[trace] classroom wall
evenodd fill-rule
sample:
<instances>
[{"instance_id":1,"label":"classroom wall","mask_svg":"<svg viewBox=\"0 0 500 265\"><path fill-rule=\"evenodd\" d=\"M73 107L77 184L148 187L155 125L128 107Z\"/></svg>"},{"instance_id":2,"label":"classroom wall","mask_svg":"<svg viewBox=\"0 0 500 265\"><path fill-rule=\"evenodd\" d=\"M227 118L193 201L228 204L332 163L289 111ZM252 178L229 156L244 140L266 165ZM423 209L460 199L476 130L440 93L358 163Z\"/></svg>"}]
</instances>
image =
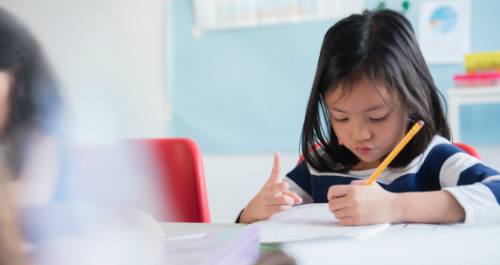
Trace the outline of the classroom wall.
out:
<instances>
[{"instance_id":1,"label":"classroom wall","mask_svg":"<svg viewBox=\"0 0 500 265\"><path fill-rule=\"evenodd\" d=\"M22 0L0 0L0 5L18 15L31 29L41 42L65 90L69 112L67 119L73 128L68 132L71 138L77 141L92 141L105 139L150 137L164 135L168 116L165 92L165 51L166 47L165 43L165 0L136 1L132 0L46 0L42 1Z\"/></svg>"},{"instance_id":2,"label":"classroom wall","mask_svg":"<svg viewBox=\"0 0 500 265\"><path fill-rule=\"evenodd\" d=\"M306 102L311 86L323 36L326 30L335 21L321 21L207 32L198 37L192 34L194 22L192 1L177 1L169 5L169 43L168 55L169 97L173 104L172 122L169 127L171 135L192 136L201 146L203 152L213 154L234 154L267 152L275 150L297 151ZM494 117L500 116L500 105L485 106L469 106L462 108L462 141L475 145L500 144L500 123ZM500 25L500 17L495 10L500 9L500 1L474 0L471 4L471 52L500 49L500 36L491 30ZM447 65L431 65L430 69L439 89L444 93L453 86L452 75L464 71L461 64ZM411 1L411 7L407 17L418 27L418 13L420 1ZM402 1L386 1L388 7L399 9ZM374 8L379 1L365 0L365 8Z\"/></svg>"}]
</instances>

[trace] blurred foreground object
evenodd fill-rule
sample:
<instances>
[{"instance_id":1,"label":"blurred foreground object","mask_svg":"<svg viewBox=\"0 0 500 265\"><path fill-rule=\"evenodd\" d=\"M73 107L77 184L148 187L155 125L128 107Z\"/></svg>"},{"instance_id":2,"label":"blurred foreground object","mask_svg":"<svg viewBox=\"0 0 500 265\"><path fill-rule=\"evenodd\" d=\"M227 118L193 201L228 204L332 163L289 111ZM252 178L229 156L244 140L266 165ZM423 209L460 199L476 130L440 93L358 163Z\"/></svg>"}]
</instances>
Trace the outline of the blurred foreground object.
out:
<instances>
[{"instance_id":1,"label":"blurred foreground object","mask_svg":"<svg viewBox=\"0 0 500 265\"><path fill-rule=\"evenodd\" d=\"M5 171L8 176L6 185L14 198L16 204L23 205L43 204L51 199L57 176L58 145L56 137L59 132L59 118L62 102L58 84L41 48L29 30L11 14L0 7L0 159L4 161Z\"/></svg>"},{"instance_id":2,"label":"blurred foreground object","mask_svg":"<svg viewBox=\"0 0 500 265\"><path fill-rule=\"evenodd\" d=\"M6 177L3 163L0 163L0 265L28 265L27 260L22 251L22 243L16 220L14 213L12 202L8 195L7 188L5 181L5 177Z\"/></svg>"},{"instance_id":3,"label":"blurred foreground object","mask_svg":"<svg viewBox=\"0 0 500 265\"><path fill-rule=\"evenodd\" d=\"M59 85L46 60L42 50L29 30L9 12L0 7L0 178L0 264L13 265L24 264L23 254L29 255L29 263L40 265L91 265L158 264L163 240L163 231L160 225L154 218L156 211L156 194L153 181L152 167L144 153L125 142L109 139L91 143L68 142L64 137L66 128L62 126L62 102ZM102 118L113 113L99 113ZM92 123L98 130L99 124Z\"/></svg>"}]
</instances>

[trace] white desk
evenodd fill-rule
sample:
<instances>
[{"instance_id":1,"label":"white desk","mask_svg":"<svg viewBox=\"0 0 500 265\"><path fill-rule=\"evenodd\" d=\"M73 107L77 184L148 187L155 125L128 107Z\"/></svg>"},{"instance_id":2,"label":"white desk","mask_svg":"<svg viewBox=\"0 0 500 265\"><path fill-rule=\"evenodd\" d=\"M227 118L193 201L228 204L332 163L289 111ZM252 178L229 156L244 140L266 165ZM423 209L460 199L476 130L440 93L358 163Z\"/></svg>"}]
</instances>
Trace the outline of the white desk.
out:
<instances>
[{"instance_id":1,"label":"white desk","mask_svg":"<svg viewBox=\"0 0 500 265\"><path fill-rule=\"evenodd\" d=\"M430 264L451 264L455 265L462 264L500 264L500 225L479 227L469 227L461 225L449 226L427 225L417 225L392 225L387 231L368 239L362 240L341 238L313 240L291 243L284 243L280 247L283 251L294 258L298 264L305 265L340 264L344 265L353 264L393 264L397 265ZM196 224L166 223L164 225L167 235L189 233L222 231L228 229L240 228L244 226L237 224Z\"/></svg>"},{"instance_id":2,"label":"white desk","mask_svg":"<svg viewBox=\"0 0 500 265\"><path fill-rule=\"evenodd\" d=\"M453 88L449 89L447 94L448 112L448 120L453 136L453 140L456 142L460 142L460 105L487 104L500 103L500 87L467 87L465 88Z\"/></svg>"},{"instance_id":3,"label":"white desk","mask_svg":"<svg viewBox=\"0 0 500 265\"><path fill-rule=\"evenodd\" d=\"M500 264L500 252L498 248L500 244L500 225L488 227L415 227L402 231L379 236L366 240L335 240L311 242L295 244L287 244L283 246L283 250L294 258L300 265L317 265L338 263L343 265L356 264L412 265L429 264L450 264L454 265L465 264Z\"/></svg>"}]
</instances>

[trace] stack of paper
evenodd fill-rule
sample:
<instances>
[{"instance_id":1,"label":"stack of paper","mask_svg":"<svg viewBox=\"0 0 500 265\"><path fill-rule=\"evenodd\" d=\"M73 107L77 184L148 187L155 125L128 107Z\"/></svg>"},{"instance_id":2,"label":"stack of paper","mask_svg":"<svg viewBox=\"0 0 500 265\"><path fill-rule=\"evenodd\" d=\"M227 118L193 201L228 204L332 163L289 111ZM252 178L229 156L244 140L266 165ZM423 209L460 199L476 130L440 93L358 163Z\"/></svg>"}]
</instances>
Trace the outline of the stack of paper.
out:
<instances>
[{"instance_id":1,"label":"stack of paper","mask_svg":"<svg viewBox=\"0 0 500 265\"><path fill-rule=\"evenodd\" d=\"M232 227L221 229L212 230L205 233L200 233L186 234L175 236L170 236L165 239L165 248L164 256L166 261L170 264L197 265L253 265L258 259L260 254L259 249L259 228L255 226L241 226L239 227Z\"/></svg>"},{"instance_id":2,"label":"stack of paper","mask_svg":"<svg viewBox=\"0 0 500 265\"><path fill-rule=\"evenodd\" d=\"M326 203L318 203L314 204L307 204L296 206L286 211L273 215L269 220L256 222L255 225L261 226L261 234L260 239L261 243L275 243L324 238L356 238L361 239L370 237L389 227L389 223L364 226L340 226L338 221L330 211Z\"/></svg>"}]
</instances>

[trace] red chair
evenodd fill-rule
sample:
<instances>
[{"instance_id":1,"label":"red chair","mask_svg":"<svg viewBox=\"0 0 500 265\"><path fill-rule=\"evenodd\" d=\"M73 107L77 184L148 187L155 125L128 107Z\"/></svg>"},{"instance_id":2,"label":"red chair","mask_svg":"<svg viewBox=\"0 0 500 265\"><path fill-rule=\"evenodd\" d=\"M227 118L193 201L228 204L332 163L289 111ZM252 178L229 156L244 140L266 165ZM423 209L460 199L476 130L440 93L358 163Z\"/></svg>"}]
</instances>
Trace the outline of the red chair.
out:
<instances>
[{"instance_id":1,"label":"red chair","mask_svg":"<svg viewBox=\"0 0 500 265\"><path fill-rule=\"evenodd\" d=\"M150 151L153 162L156 164L159 176L159 187L164 205L162 211L161 221L176 222L197 222L210 223L210 218L206 188L203 165L201 153L197 145L193 140L185 138L163 138L161 139L153 139L141 140Z\"/></svg>"},{"instance_id":2,"label":"red chair","mask_svg":"<svg viewBox=\"0 0 500 265\"><path fill-rule=\"evenodd\" d=\"M480 159L480 156L478 152L471 146L467 144L456 142L455 141L454 145L460 148L470 155L479 159Z\"/></svg>"}]
</instances>

